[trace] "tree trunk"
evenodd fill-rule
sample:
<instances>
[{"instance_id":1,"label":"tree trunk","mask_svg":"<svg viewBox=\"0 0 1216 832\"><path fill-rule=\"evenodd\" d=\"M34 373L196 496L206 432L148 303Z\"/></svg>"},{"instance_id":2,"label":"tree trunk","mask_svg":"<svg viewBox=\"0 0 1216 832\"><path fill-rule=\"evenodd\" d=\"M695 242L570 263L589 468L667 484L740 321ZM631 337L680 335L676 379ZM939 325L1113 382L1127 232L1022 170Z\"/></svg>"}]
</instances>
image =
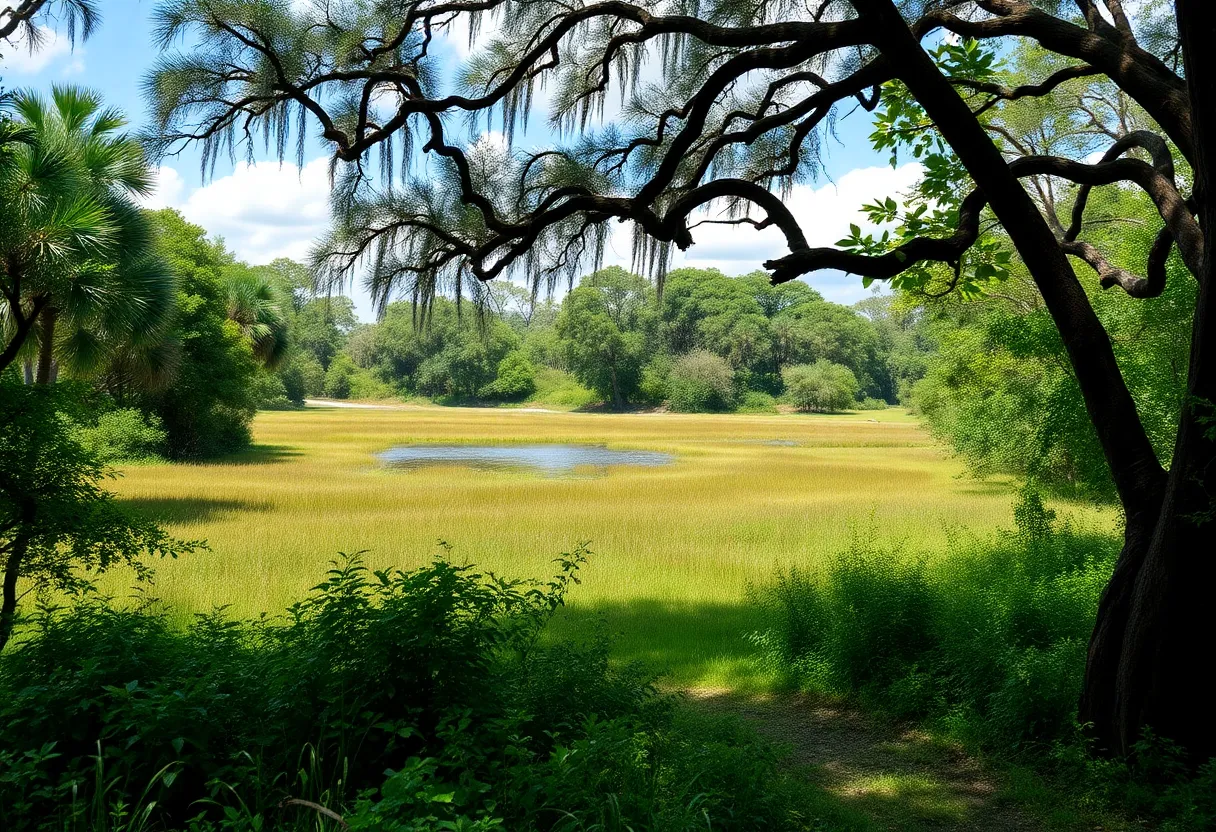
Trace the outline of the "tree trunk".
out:
<instances>
[{"instance_id":1,"label":"tree trunk","mask_svg":"<svg viewBox=\"0 0 1216 832\"><path fill-rule=\"evenodd\" d=\"M15 622L17 602L17 583L20 573L20 569L29 545L29 533L20 528L12 540L6 561L0 597L0 652L4 649L10 639Z\"/></svg>"},{"instance_id":2,"label":"tree trunk","mask_svg":"<svg viewBox=\"0 0 1216 832\"><path fill-rule=\"evenodd\" d=\"M882 33L880 47L974 178L1026 264L1061 335L1126 514L1125 547L1102 599L1088 658L1081 710L1105 751L1126 755L1147 727L1185 747L1197 763L1216 753L1216 711L1207 681L1210 662L1203 650L1216 640L1216 618L1210 597L1216 582L1216 562L1211 541L1216 532L1216 344L1212 229L1216 227L1216 207L1211 199L1201 199L1201 221L1207 245L1193 335L1187 406L1181 420L1171 471L1167 477L1158 464L1110 346L1109 339L1049 227L977 121L909 31L890 0L853 0L854 6ZM1196 137L1195 173L1197 194L1216 194L1216 61L1209 44L1216 41L1216 23L1205 0L1177 0Z\"/></svg>"},{"instance_id":3,"label":"tree trunk","mask_svg":"<svg viewBox=\"0 0 1216 832\"><path fill-rule=\"evenodd\" d=\"M35 383L42 384L50 384L54 382L57 374L54 357L54 346L55 330L57 319L57 309L51 305L47 305L42 311L40 317L40 338L38 362Z\"/></svg>"},{"instance_id":4,"label":"tree trunk","mask_svg":"<svg viewBox=\"0 0 1216 832\"><path fill-rule=\"evenodd\" d=\"M1210 658L1203 652L1216 642L1216 613L1212 608L1212 591L1216 584L1216 417L1216 270L1213 256L1216 239L1216 134L1216 60L1210 46L1216 39L1216 22L1205 0L1177 0L1177 9L1195 134L1195 192L1202 196L1199 216L1207 252L1199 276L1200 291L1194 321L1187 397L1160 511L1146 540L1144 524L1128 525L1127 544L1103 599L1091 644L1081 708L1082 720L1089 722L1102 750L1127 754L1146 728L1185 747L1196 764L1216 755L1216 711L1210 686Z\"/></svg>"},{"instance_id":5,"label":"tree trunk","mask_svg":"<svg viewBox=\"0 0 1216 832\"><path fill-rule=\"evenodd\" d=\"M617 410L624 410L624 400L621 394L615 364L610 362L609 367L612 395L613 408Z\"/></svg>"}]
</instances>

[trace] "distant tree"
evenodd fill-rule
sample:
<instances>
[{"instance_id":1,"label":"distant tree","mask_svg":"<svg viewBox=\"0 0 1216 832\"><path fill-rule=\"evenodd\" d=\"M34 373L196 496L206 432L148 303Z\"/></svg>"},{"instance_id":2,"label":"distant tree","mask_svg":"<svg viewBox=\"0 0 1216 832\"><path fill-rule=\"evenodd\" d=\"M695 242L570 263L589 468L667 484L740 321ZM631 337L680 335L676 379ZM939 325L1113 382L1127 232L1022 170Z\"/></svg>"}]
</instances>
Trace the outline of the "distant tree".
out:
<instances>
[{"instance_id":1,"label":"distant tree","mask_svg":"<svg viewBox=\"0 0 1216 832\"><path fill-rule=\"evenodd\" d=\"M265 275L276 285L289 302L292 311L297 312L301 311L306 303L316 297L315 280L313 273L307 266L288 258L277 258L268 264L250 268Z\"/></svg>"},{"instance_id":2,"label":"distant tree","mask_svg":"<svg viewBox=\"0 0 1216 832\"><path fill-rule=\"evenodd\" d=\"M719 271L686 268L673 271L666 276L661 307L662 329L667 348L675 355L698 350L707 350L725 359L736 369L759 369L772 356L772 335L770 323L750 281L726 276Z\"/></svg>"},{"instance_id":3,"label":"distant tree","mask_svg":"<svg viewBox=\"0 0 1216 832\"><path fill-rule=\"evenodd\" d=\"M556 322L556 330L569 367L579 381L609 401L614 408L621 409L632 399L640 384L642 367L647 357L648 339L654 327L653 287L646 279L615 266L587 275L565 298Z\"/></svg>"},{"instance_id":4,"label":"distant tree","mask_svg":"<svg viewBox=\"0 0 1216 832\"><path fill-rule=\"evenodd\" d=\"M403 302L390 304L374 330L373 342L369 352L379 377L403 390L427 396L464 398L477 396L484 387L494 381L500 363L508 353L518 348L520 340L516 332L496 315L489 314L479 317L473 308L458 309L454 302L437 298L429 315L422 321L414 304Z\"/></svg>"},{"instance_id":5,"label":"distant tree","mask_svg":"<svg viewBox=\"0 0 1216 832\"><path fill-rule=\"evenodd\" d=\"M100 484L109 473L94 453L79 444L71 415L75 404L68 390L40 385L24 385L12 372L0 374L0 569L0 650L8 643L17 619L20 581L35 589L71 590L80 586L90 573L98 573L116 565L129 566L141 580L150 576L147 557L175 557L199 546L172 539L152 523L130 516Z\"/></svg>"},{"instance_id":6,"label":"distant tree","mask_svg":"<svg viewBox=\"0 0 1216 832\"><path fill-rule=\"evenodd\" d=\"M788 367L783 372L787 398L797 409L807 411L833 412L848 409L856 403L859 386L856 378L847 367L822 359L812 364Z\"/></svg>"},{"instance_id":7,"label":"distant tree","mask_svg":"<svg viewBox=\"0 0 1216 832\"><path fill-rule=\"evenodd\" d=\"M327 369L330 362L344 346L347 338L359 323L355 312L353 300L343 295L336 295L332 297L315 297L302 303L296 311L291 321L291 340L298 350L311 356Z\"/></svg>"},{"instance_id":8,"label":"distant tree","mask_svg":"<svg viewBox=\"0 0 1216 832\"><path fill-rule=\"evenodd\" d=\"M506 355L499 363L495 380L480 391L480 395L485 398L507 400L520 400L531 394L536 389L536 370L532 363L522 351L514 350Z\"/></svg>"},{"instance_id":9,"label":"distant tree","mask_svg":"<svg viewBox=\"0 0 1216 832\"><path fill-rule=\"evenodd\" d=\"M784 310L775 317L772 323L780 367L796 364L808 364L822 360L846 366L853 372L865 395L894 401L894 388L884 358L883 344L878 332L871 322L847 307L820 302L800 304Z\"/></svg>"}]
</instances>

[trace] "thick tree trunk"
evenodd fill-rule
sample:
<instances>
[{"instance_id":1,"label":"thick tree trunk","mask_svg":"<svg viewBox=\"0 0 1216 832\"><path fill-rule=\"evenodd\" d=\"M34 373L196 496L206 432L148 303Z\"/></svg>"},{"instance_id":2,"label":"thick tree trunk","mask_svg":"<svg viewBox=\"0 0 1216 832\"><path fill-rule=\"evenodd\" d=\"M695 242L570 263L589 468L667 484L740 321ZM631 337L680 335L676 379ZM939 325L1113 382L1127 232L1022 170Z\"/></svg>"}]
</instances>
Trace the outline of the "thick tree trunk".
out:
<instances>
[{"instance_id":1,"label":"thick tree trunk","mask_svg":"<svg viewBox=\"0 0 1216 832\"><path fill-rule=\"evenodd\" d=\"M1103 750L1126 754L1147 728L1186 747L1196 764L1216 755L1216 713L1209 681L1210 657L1202 653L1216 643L1216 613L1212 608L1212 591L1216 584L1216 347L1216 238L1216 147L1216 62L1210 46L1216 39L1216 22L1206 0L1178 0L1177 7L1195 135L1195 191L1202 195L1200 217L1207 255L1199 275L1200 290L1194 321L1188 391L1168 481L1158 516L1146 541L1143 526L1128 526L1128 544L1105 594L1091 644L1081 711Z\"/></svg>"},{"instance_id":2,"label":"thick tree trunk","mask_svg":"<svg viewBox=\"0 0 1216 832\"><path fill-rule=\"evenodd\" d=\"M57 319L57 311L54 306L48 305L42 311L40 317L39 353L35 383L42 384L50 384L55 381L56 371L54 355L54 342Z\"/></svg>"},{"instance_id":3,"label":"thick tree trunk","mask_svg":"<svg viewBox=\"0 0 1216 832\"><path fill-rule=\"evenodd\" d=\"M1187 747L1197 762L1216 752L1216 712L1206 680L1210 663L1200 651L1216 640L1216 615L1211 608L1216 565L1211 543L1216 530L1216 409L1216 339L1211 256L1204 264L1193 339L1188 405L1182 421L1169 477L1157 462L1104 331L1052 232L982 128L903 23L891 0L853 0L854 6L882 33L880 47L974 178L1026 264L1058 328L1117 487L1127 518L1125 546L1102 601L1090 651L1081 709L1105 751L1127 753L1146 727ZM1196 192L1216 195L1212 174L1216 167L1216 69L1210 45L1216 41L1216 22L1199 10L1208 0L1178 0L1179 28L1188 44L1187 69L1195 128ZM1208 253L1215 249L1216 208L1207 199L1201 217Z\"/></svg>"}]
</instances>

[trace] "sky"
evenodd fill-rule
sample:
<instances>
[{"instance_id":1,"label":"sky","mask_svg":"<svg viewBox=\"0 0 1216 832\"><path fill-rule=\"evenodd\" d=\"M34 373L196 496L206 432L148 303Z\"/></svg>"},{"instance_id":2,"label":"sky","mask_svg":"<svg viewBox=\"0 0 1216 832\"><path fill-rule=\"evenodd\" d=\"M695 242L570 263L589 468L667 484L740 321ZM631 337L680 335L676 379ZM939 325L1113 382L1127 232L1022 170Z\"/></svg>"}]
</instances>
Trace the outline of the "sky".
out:
<instances>
[{"instance_id":1,"label":"sky","mask_svg":"<svg viewBox=\"0 0 1216 832\"><path fill-rule=\"evenodd\" d=\"M221 164L208 179L201 175L196 151L160 163L157 192L146 202L151 207L171 207L225 242L241 259L257 265L278 257L305 258L313 240L323 233L328 224L328 152L319 141L309 144L304 167L266 156L253 163ZM89 42L73 44L48 20L44 47L32 55L21 44L0 45L0 82L7 89L30 88L43 91L58 83L82 84L102 92L108 105L124 110L136 131L148 121L141 82L159 56L149 19L156 5L148 0L101 0L102 23ZM870 131L869 114L859 110L838 122L835 137L825 140L825 171L818 181L796 186L787 203L801 222L812 245L830 245L847 234L850 223L867 226L860 205L910 188L920 172L914 164L892 169L886 156L873 153L867 138ZM673 266L713 267L731 275L758 270L763 260L785 253L781 236L774 228L759 232L745 226L706 225L694 230L695 246L676 256ZM807 280L829 300L850 304L870 294L857 276L822 271ZM630 265L631 245L628 228L617 225L606 253L606 264ZM530 131L515 141L523 149L547 143L550 137L543 117L535 117ZM444 67L454 69L469 50L463 39L455 38L443 46ZM350 290L362 320L374 319L370 297L357 285Z\"/></svg>"}]
</instances>

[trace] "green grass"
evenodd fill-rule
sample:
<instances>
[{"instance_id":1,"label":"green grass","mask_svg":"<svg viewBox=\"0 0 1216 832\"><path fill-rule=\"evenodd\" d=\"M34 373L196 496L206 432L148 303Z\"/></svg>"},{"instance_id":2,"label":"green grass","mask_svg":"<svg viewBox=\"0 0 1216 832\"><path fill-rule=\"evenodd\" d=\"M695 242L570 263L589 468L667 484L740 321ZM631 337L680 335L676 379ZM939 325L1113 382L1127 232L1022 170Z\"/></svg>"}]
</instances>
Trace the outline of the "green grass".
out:
<instances>
[{"instance_id":1,"label":"green grass","mask_svg":"<svg viewBox=\"0 0 1216 832\"><path fill-rule=\"evenodd\" d=\"M184 538L207 538L213 551L159 566L155 595L185 611L229 604L236 615L280 610L303 595L320 577L335 552L365 550L371 567L420 565L435 555L440 539L452 545L452 556L507 575L547 575L552 557L586 540L595 553L559 629L602 627L617 637L619 656L649 660L669 671L671 683L763 687L769 682L754 668L745 634L760 625L745 599L748 582L765 580L777 565L810 567L845 547L853 534L874 529L880 540L899 542L908 553L942 551L947 536L968 529L981 533L1011 524L1012 488L1006 483L969 480L907 413L895 409L837 416L622 414L523 412L500 409L408 407L395 410L316 409L260 413L254 424L256 446L246 453L209 464L146 465L127 469L114 488L131 504ZM551 477L444 466L412 471L385 470L373 454L400 443L580 442L670 452L678 461L663 468L614 469L604 476ZM1108 527L1111 519L1077 507L1076 512ZM126 577L112 576L107 588L120 593Z\"/></svg>"}]
</instances>

